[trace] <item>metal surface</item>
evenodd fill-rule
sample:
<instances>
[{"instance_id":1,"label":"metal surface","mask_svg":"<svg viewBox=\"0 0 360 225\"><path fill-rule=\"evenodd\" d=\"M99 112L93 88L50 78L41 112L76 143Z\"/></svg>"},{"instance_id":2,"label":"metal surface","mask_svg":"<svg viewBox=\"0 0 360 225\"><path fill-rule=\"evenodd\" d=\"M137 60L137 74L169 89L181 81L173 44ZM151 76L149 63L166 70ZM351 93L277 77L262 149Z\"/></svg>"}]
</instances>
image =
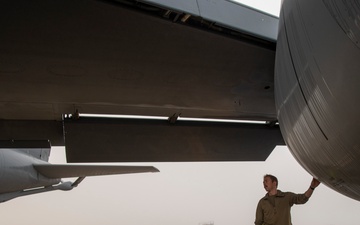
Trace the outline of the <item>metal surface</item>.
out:
<instances>
[{"instance_id":1,"label":"metal surface","mask_svg":"<svg viewBox=\"0 0 360 225\"><path fill-rule=\"evenodd\" d=\"M13 192L19 192L25 189L34 188L45 186L49 186L60 182L60 179L49 179L45 177L40 174L34 169L32 165L38 163L46 163L41 157L37 158L32 154L28 154L28 152L24 149L0 148L0 180L1 184L0 191L0 200L1 198L1 194ZM40 152L45 151L49 152L51 150L48 148L45 149L41 148L31 149L32 152L36 151Z\"/></svg>"},{"instance_id":2,"label":"metal surface","mask_svg":"<svg viewBox=\"0 0 360 225\"><path fill-rule=\"evenodd\" d=\"M3 140L27 140L23 145L18 147L24 147L25 145L39 147L43 146L38 146L37 140L48 140L51 142L47 145L58 146L64 146L63 123L62 121L42 120L0 120L0 139ZM17 141L15 146L10 142L6 141L0 145L6 147L17 147ZM34 143L28 141L34 140Z\"/></svg>"},{"instance_id":3,"label":"metal surface","mask_svg":"<svg viewBox=\"0 0 360 225\"><path fill-rule=\"evenodd\" d=\"M157 168L150 166L123 166L115 165L117 166L107 165L84 165L64 164L60 165L44 164L38 164L33 166L38 172L45 176L49 178L58 178L79 177L94 176L109 175L124 174L135 173L156 172L160 172Z\"/></svg>"},{"instance_id":4,"label":"metal surface","mask_svg":"<svg viewBox=\"0 0 360 225\"><path fill-rule=\"evenodd\" d=\"M45 148L49 150L50 152L51 145L49 141L45 140L31 140L27 141L21 140L0 140L0 148L8 148L27 149L41 149Z\"/></svg>"},{"instance_id":5,"label":"metal surface","mask_svg":"<svg viewBox=\"0 0 360 225\"><path fill-rule=\"evenodd\" d=\"M345 195L360 201L360 141L359 137L360 131L360 105L360 75L360 53L357 41L360 31L358 26L360 11L360 5L358 1L333 1L289 0L284 2L281 14L280 32L277 47L275 78L276 87L276 104L278 112L278 117L284 139L294 156L304 168L328 186Z\"/></svg>"},{"instance_id":6,"label":"metal surface","mask_svg":"<svg viewBox=\"0 0 360 225\"><path fill-rule=\"evenodd\" d=\"M187 24L175 19L179 14L172 13L168 19L165 15L167 10L130 1L128 5L110 1L39 1L34 5L31 1L17 1L2 1L0 5L0 78L0 119L11 120L61 120L62 114L74 113L76 109L83 113L91 113L170 116L176 113L188 117L211 118L239 118L269 120L276 120L273 91L274 43L268 42L222 27L200 18L191 17Z\"/></svg>"},{"instance_id":7,"label":"metal surface","mask_svg":"<svg viewBox=\"0 0 360 225\"><path fill-rule=\"evenodd\" d=\"M70 190L77 186L86 176L110 175L119 174L137 173L148 172L159 172L159 170L151 166L136 166L102 165L74 165L62 164L53 165L47 162L49 158L50 150L50 146L49 141L36 141L32 140L28 141L0 141L0 203L19 197L29 195L47 192L57 190ZM69 177L76 177L81 176L74 182L61 182L60 178Z\"/></svg>"},{"instance_id":8,"label":"metal surface","mask_svg":"<svg viewBox=\"0 0 360 225\"><path fill-rule=\"evenodd\" d=\"M215 23L217 23L229 28L240 31L244 33L259 37L267 40L276 41L277 37L279 19L276 17L249 7L237 2L228 0L214 0L210 1L206 0L184 0L180 1L176 0L145 0L142 2L147 2L167 8L169 8L175 11L188 13L191 15L199 16Z\"/></svg>"},{"instance_id":9,"label":"metal surface","mask_svg":"<svg viewBox=\"0 0 360 225\"><path fill-rule=\"evenodd\" d=\"M152 120L81 118L77 120L65 120L67 161L70 162L170 162L193 161L264 161L270 154L276 145L284 144L279 128L277 126L273 127L263 124L240 124L200 122L178 121L174 124L170 124L166 121Z\"/></svg>"},{"instance_id":10,"label":"metal surface","mask_svg":"<svg viewBox=\"0 0 360 225\"><path fill-rule=\"evenodd\" d=\"M70 159L85 160L86 150L72 147L72 130L63 127L62 118L63 114L87 113L165 116L180 115L186 117L233 119L245 119L269 121L276 121L274 100L273 77L275 54L275 44L271 41L263 40L235 29L224 21L220 24L195 15L188 16L184 13L165 8L134 1L39 1L35 4L28 1L19 0L15 1L1 1L0 6L0 140L49 140L53 146L65 145ZM248 150L244 150L232 159L233 153L228 155L214 154L209 160L264 160L274 147L249 151L259 145L253 137L254 144L247 142ZM94 148L90 162L116 160ZM170 160L179 161L188 159L186 145L181 150L180 145ZM235 150L240 142L223 139L216 146L225 145ZM93 131L94 136L110 135L105 130ZM214 10L207 6L200 11L212 18L207 10ZM230 8L218 5L220 15ZM133 161L147 161L139 153ZM119 135L126 135L127 131L120 128L120 131L112 130ZM104 140L93 138L98 141L94 146L104 145ZM122 145L115 137L111 146ZM247 7L243 16L248 17L251 10ZM220 131L233 128L221 125ZM159 160L154 157L150 161L163 161L162 155ZM206 160L208 156L198 156L199 160ZM158 152L165 152L166 148L162 149L160 143ZM163 128L152 126L153 132ZM241 129L241 133L247 133L246 126ZM81 140L92 144L91 138ZM182 129L192 130L193 126L186 128L182 124ZM151 140L144 141L142 145L146 146ZM257 11L253 11L254 15L263 15ZM266 137L266 128L261 133ZM68 141L64 142L65 131ZM134 151L130 144L128 151ZM192 161L198 158L188 156ZM192 149L198 154L197 150L193 145Z\"/></svg>"}]
</instances>

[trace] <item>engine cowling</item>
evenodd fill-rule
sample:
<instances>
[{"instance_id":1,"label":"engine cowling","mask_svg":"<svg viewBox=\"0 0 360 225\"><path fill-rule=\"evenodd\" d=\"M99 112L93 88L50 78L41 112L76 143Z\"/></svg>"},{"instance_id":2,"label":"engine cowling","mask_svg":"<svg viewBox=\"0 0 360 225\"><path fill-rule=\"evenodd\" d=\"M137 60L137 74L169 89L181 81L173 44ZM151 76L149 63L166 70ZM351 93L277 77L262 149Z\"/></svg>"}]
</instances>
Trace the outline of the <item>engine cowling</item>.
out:
<instances>
[{"instance_id":1,"label":"engine cowling","mask_svg":"<svg viewBox=\"0 0 360 225\"><path fill-rule=\"evenodd\" d=\"M293 155L302 166L310 173L331 188L353 199L360 200L360 133L360 122L359 118L360 110L360 62L360 29L357 25L360 17L360 4L356 0L346 1L325 0L321 1L301 0L285 0L283 4L280 17L279 33L277 45L275 72L275 94L277 113L283 137Z\"/></svg>"}]
</instances>

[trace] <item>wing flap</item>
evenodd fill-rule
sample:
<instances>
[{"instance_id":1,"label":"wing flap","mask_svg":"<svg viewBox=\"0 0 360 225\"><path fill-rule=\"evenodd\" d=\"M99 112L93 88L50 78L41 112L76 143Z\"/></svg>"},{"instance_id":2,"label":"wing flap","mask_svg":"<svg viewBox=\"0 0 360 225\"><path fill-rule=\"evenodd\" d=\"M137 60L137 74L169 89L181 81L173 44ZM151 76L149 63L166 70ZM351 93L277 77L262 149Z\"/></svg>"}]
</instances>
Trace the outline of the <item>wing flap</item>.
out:
<instances>
[{"instance_id":1,"label":"wing flap","mask_svg":"<svg viewBox=\"0 0 360 225\"><path fill-rule=\"evenodd\" d=\"M156 172L160 172L157 168L150 166L128 166L106 165L82 165L60 164L38 164L33 166L39 173L49 178L60 178L79 177L94 176L122 174L137 173Z\"/></svg>"},{"instance_id":2,"label":"wing flap","mask_svg":"<svg viewBox=\"0 0 360 225\"><path fill-rule=\"evenodd\" d=\"M174 124L170 124L167 120L125 119L110 118L81 117L77 120L68 119L64 120L67 162L71 163L128 162L193 162L216 161L265 161L276 146L277 145L285 145L280 131L279 126L270 126L265 124L245 123L226 123L198 121L178 121ZM102 148L99 152L99 144Z\"/></svg>"}]
</instances>

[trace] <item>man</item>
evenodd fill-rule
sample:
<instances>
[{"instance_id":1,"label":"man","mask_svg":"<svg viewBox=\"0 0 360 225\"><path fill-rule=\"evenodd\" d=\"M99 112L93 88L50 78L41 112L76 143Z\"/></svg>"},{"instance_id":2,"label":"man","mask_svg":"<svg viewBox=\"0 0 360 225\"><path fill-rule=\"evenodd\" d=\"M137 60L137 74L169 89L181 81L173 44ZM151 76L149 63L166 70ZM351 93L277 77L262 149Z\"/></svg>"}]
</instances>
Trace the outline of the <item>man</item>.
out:
<instances>
[{"instance_id":1,"label":"man","mask_svg":"<svg viewBox=\"0 0 360 225\"><path fill-rule=\"evenodd\" d=\"M293 204L302 204L306 203L312 194L314 190L320 183L317 179L313 178L313 179L309 188L304 194L297 194L290 192L283 192L277 189L278 181L276 177L268 174L264 176L263 184L265 189L267 193L259 202L257 207L256 214L255 225L291 225L291 219L290 210Z\"/></svg>"}]
</instances>

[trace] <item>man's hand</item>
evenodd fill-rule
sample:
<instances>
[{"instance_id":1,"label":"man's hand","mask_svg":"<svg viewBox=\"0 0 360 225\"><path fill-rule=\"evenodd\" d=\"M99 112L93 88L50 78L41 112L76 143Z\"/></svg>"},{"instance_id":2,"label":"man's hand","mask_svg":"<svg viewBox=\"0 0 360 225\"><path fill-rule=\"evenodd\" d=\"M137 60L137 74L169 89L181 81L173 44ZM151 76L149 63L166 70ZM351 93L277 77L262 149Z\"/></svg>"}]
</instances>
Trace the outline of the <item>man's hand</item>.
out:
<instances>
[{"instance_id":1,"label":"man's hand","mask_svg":"<svg viewBox=\"0 0 360 225\"><path fill-rule=\"evenodd\" d=\"M311 182L311 183L310 187L315 188L319 186L320 182L320 181L315 178L313 178Z\"/></svg>"},{"instance_id":2,"label":"man's hand","mask_svg":"<svg viewBox=\"0 0 360 225\"><path fill-rule=\"evenodd\" d=\"M311 184L307 191L305 192L305 196L309 198L310 198L314 190L318 185L319 187L320 181L315 178L313 178L313 181L312 179Z\"/></svg>"}]
</instances>

